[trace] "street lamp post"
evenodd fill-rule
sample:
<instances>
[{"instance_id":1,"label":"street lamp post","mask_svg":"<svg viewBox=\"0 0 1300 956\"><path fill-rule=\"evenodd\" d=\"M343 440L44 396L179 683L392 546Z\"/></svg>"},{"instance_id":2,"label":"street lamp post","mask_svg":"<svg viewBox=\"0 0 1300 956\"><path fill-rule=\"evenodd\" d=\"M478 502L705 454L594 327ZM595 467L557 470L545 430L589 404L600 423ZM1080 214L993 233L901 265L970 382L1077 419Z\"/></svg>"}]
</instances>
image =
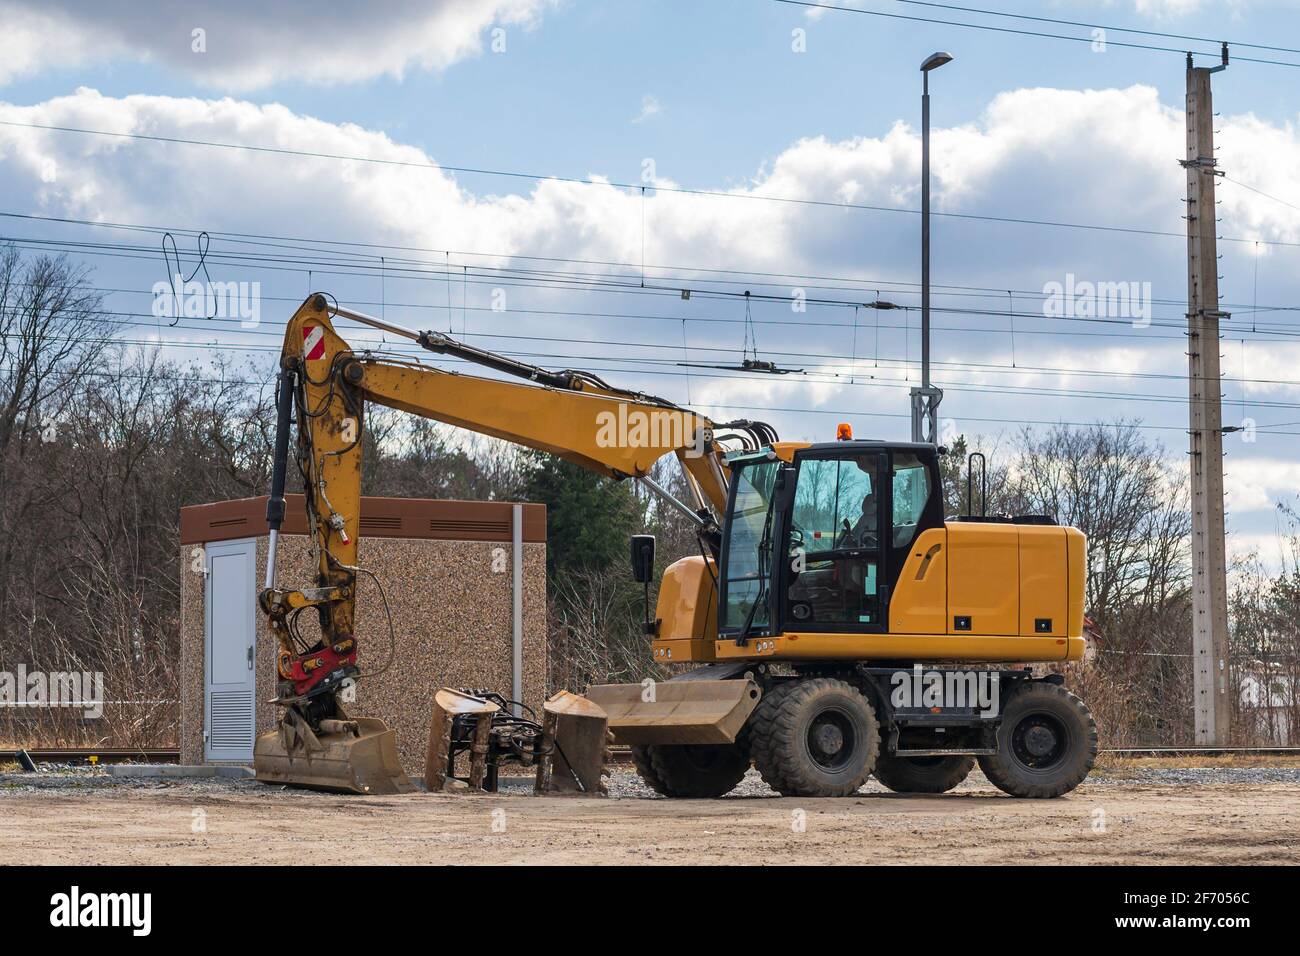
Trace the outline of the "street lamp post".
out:
<instances>
[{"instance_id":1,"label":"street lamp post","mask_svg":"<svg viewBox=\"0 0 1300 956\"><path fill-rule=\"evenodd\" d=\"M931 385L930 376L930 161L929 157L930 113L928 82L929 72L951 61L954 57L944 52L936 52L926 59L920 67L923 75L922 120L922 247L921 251L922 371L921 387L911 389L912 411L912 441L937 443L937 408L942 399L942 390Z\"/></svg>"}]
</instances>

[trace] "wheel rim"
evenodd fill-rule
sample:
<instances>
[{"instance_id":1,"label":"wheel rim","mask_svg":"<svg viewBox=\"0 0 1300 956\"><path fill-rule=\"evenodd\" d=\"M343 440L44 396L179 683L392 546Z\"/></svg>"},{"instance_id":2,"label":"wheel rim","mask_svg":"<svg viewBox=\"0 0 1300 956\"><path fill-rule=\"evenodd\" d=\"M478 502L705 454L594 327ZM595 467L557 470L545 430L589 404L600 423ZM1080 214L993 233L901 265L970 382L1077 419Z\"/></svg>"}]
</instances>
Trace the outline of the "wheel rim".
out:
<instances>
[{"instance_id":1,"label":"wheel rim","mask_svg":"<svg viewBox=\"0 0 1300 956\"><path fill-rule=\"evenodd\" d=\"M827 709L818 714L810 723L805 738L805 744L809 755L815 764L824 771L832 773L840 772L850 766L857 751L858 735L850 715L840 709Z\"/></svg>"},{"instance_id":2,"label":"wheel rim","mask_svg":"<svg viewBox=\"0 0 1300 956\"><path fill-rule=\"evenodd\" d=\"M1061 763L1069 749L1070 735L1067 726L1055 715L1044 712L1036 712L1024 716L1017 724L1013 732L1011 742L1012 755L1019 764L1031 771L1040 772L1050 771Z\"/></svg>"}]
</instances>

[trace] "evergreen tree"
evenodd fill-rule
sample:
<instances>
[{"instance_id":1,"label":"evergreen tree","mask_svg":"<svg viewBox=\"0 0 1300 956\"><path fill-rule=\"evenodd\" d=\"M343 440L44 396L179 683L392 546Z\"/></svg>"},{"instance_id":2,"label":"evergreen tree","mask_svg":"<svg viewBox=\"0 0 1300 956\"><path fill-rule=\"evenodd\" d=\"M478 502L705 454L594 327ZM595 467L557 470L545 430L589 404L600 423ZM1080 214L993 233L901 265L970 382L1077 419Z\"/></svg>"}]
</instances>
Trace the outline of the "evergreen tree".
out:
<instances>
[{"instance_id":1,"label":"evergreen tree","mask_svg":"<svg viewBox=\"0 0 1300 956\"><path fill-rule=\"evenodd\" d=\"M547 546L548 580L554 584L558 577L573 572L586 571L628 564L629 538L641 526L641 511L629 482L615 482L557 457L534 451L526 458L523 499L547 505Z\"/></svg>"}]
</instances>

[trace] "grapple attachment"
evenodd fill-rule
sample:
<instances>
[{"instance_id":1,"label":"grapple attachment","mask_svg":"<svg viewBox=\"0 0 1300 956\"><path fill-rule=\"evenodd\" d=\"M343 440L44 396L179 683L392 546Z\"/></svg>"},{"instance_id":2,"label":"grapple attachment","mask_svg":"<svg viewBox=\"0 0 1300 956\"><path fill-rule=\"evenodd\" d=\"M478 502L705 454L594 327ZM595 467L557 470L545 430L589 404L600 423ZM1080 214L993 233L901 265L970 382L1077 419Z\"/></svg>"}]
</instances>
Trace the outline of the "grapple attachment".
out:
<instances>
[{"instance_id":1,"label":"grapple attachment","mask_svg":"<svg viewBox=\"0 0 1300 956\"><path fill-rule=\"evenodd\" d=\"M435 693L426 758L425 783L430 793L444 790L497 791L499 770L504 766L535 769L534 790L538 793L583 793L599 796L607 791L602 777L607 771L608 737L604 710L578 695L562 691L545 702L542 722L510 712L515 703L488 691L469 691L444 688ZM457 759L467 762L467 775L456 776Z\"/></svg>"},{"instance_id":2,"label":"grapple attachment","mask_svg":"<svg viewBox=\"0 0 1300 956\"><path fill-rule=\"evenodd\" d=\"M740 678L711 680L673 680L642 684L606 684L589 687L586 697L607 712L609 728L616 742L629 745L703 744L731 744L760 700L761 693L756 681Z\"/></svg>"},{"instance_id":3,"label":"grapple attachment","mask_svg":"<svg viewBox=\"0 0 1300 956\"><path fill-rule=\"evenodd\" d=\"M591 795L602 795L608 792L604 778L608 771L610 738L606 711L585 697L566 691L560 691L545 702L544 708L542 745L535 782L536 793L581 793Z\"/></svg>"},{"instance_id":4,"label":"grapple attachment","mask_svg":"<svg viewBox=\"0 0 1300 956\"><path fill-rule=\"evenodd\" d=\"M258 736L254 750L254 767L256 780L328 791L373 795L395 794L413 792L415 788L403 770L397 753L395 733L377 718L349 718L320 721L320 733L313 730L294 708L286 708L278 728Z\"/></svg>"},{"instance_id":5,"label":"grapple attachment","mask_svg":"<svg viewBox=\"0 0 1300 956\"><path fill-rule=\"evenodd\" d=\"M488 775L488 755L490 747L493 716L500 712L500 707L492 701L450 688L442 688L435 694L426 754L425 784L429 793L445 790L449 781L454 779L452 770L457 749L468 738L470 771L468 784L471 789L482 790Z\"/></svg>"}]
</instances>

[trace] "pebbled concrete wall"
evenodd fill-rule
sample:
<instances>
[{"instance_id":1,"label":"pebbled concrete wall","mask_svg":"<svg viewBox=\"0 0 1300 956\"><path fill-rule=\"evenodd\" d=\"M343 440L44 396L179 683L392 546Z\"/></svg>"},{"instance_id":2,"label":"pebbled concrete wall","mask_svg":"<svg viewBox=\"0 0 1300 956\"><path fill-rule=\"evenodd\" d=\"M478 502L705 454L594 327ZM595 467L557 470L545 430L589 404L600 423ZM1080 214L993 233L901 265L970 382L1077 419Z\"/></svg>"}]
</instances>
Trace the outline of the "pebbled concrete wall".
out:
<instances>
[{"instance_id":1,"label":"pebbled concrete wall","mask_svg":"<svg viewBox=\"0 0 1300 956\"><path fill-rule=\"evenodd\" d=\"M439 687L483 687L508 695L511 688L512 584L510 542L362 537L359 547L359 564L372 570L384 585L393 617L397 653L386 672L358 681L353 714L382 718L396 731L399 751L407 774L422 775L432 696ZM203 764L204 676L204 577L192 569L195 544L182 545L180 746L182 763ZM539 711L545 695L547 665L545 582L546 544L524 542L524 702ZM365 575L359 577L357 630L362 674L381 668L389 657L389 635L379 591ZM275 657L278 646L259 610L257 617L256 662L257 732L274 727L279 709L267 702L275 696ZM276 575L279 586L311 586L314 572L305 535L282 535ZM267 537L257 537L257 582L264 579Z\"/></svg>"}]
</instances>

